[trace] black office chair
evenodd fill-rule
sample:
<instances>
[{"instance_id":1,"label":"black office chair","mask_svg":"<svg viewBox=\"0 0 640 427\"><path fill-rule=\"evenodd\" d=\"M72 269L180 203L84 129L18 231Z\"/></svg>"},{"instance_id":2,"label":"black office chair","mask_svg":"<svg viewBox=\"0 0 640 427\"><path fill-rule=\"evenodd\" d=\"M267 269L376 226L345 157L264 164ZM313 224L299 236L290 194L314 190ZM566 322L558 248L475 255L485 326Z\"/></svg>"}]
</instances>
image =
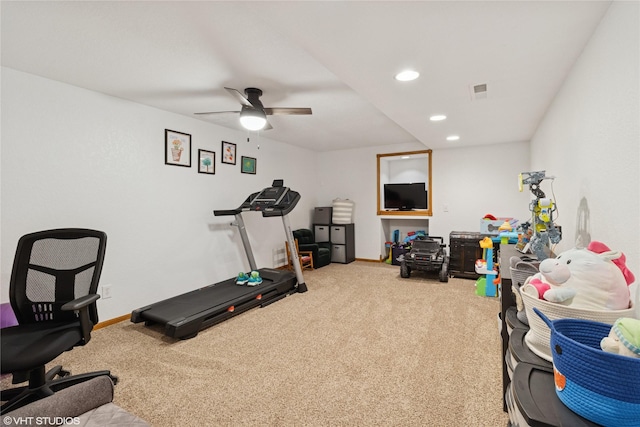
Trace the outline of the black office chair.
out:
<instances>
[{"instance_id":1,"label":"black office chair","mask_svg":"<svg viewBox=\"0 0 640 427\"><path fill-rule=\"evenodd\" d=\"M2 347L1 360L1 374L12 373L14 385L28 381L28 385L1 391L3 403L0 413L4 414L62 389L101 375L109 375L115 384L117 378L108 371L93 372L88 374L72 375L58 366L45 373L45 365L66 351L89 342L92 329L98 321L96 302L99 297L97 289L106 250L106 234L100 231L84 229L58 229L27 234L19 240L14 261L10 284L10 302L18 321L18 325L2 329L0 333Z\"/></svg>"}]
</instances>

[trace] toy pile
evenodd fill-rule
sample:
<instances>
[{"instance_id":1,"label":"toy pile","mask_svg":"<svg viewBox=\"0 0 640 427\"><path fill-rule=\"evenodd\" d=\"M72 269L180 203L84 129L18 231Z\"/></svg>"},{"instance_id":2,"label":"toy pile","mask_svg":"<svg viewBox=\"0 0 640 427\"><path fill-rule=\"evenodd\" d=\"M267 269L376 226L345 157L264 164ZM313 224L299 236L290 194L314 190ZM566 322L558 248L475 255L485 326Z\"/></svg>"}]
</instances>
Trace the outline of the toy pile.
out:
<instances>
[{"instance_id":1,"label":"toy pile","mask_svg":"<svg viewBox=\"0 0 640 427\"><path fill-rule=\"evenodd\" d=\"M399 257L403 255L411 249L411 242L418 238L423 238L427 236L426 230L409 231L404 239L400 239L400 230L394 230L393 234L392 241L385 242L385 247L389 250L387 259L385 261L387 264L400 265Z\"/></svg>"}]
</instances>

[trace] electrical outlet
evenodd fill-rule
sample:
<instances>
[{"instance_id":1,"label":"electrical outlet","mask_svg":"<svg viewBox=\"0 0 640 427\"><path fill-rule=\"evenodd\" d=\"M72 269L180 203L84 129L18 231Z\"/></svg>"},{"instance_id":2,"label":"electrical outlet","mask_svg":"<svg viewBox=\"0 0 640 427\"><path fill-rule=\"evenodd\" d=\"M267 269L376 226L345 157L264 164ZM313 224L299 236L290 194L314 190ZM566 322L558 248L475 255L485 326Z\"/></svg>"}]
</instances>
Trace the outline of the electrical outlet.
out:
<instances>
[{"instance_id":1,"label":"electrical outlet","mask_svg":"<svg viewBox=\"0 0 640 427\"><path fill-rule=\"evenodd\" d=\"M108 299L112 297L112 284L102 285L102 298L104 299Z\"/></svg>"}]
</instances>

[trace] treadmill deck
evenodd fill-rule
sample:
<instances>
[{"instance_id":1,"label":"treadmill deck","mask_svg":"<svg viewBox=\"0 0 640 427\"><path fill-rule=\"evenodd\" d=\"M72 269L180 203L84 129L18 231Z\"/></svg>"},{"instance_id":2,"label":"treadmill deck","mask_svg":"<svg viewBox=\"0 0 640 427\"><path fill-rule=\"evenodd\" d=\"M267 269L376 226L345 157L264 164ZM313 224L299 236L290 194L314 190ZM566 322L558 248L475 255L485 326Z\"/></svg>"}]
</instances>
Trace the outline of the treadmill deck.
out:
<instances>
[{"instance_id":1,"label":"treadmill deck","mask_svg":"<svg viewBox=\"0 0 640 427\"><path fill-rule=\"evenodd\" d=\"M132 313L131 322L138 323L144 321L148 324L158 323L166 325L165 332L169 336L179 338L190 338L196 335L199 330L220 322L234 315L259 305L265 305L275 298L281 298L296 291L297 280L294 273L286 270L279 270L264 268L258 270L264 282L256 286L236 285L236 277L167 299L136 310Z\"/></svg>"}]
</instances>

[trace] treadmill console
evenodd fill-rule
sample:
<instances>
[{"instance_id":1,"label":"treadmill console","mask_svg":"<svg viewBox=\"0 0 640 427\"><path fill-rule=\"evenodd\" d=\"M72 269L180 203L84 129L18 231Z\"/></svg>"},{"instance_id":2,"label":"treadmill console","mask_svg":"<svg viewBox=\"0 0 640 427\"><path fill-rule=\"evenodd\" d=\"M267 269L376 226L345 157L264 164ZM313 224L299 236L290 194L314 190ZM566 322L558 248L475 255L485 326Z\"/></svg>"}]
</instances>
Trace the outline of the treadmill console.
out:
<instances>
[{"instance_id":1,"label":"treadmill console","mask_svg":"<svg viewBox=\"0 0 640 427\"><path fill-rule=\"evenodd\" d=\"M287 187L283 187L283 180L274 180L272 187L268 187L259 192L251 194L238 209L229 211L214 211L214 215L233 215L243 211L261 211L263 216L282 216L288 214L296 205L300 198L300 194Z\"/></svg>"},{"instance_id":2,"label":"treadmill console","mask_svg":"<svg viewBox=\"0 0 640 427\"><path fill-rule=\"evenodd\" d=\"M289 190L289 187L269 187L264 189L260 192L249 202L249 206L243 207L243 210L252 210L261 211L269 209L281 202Z\"/></svg>"}]
</instances>

